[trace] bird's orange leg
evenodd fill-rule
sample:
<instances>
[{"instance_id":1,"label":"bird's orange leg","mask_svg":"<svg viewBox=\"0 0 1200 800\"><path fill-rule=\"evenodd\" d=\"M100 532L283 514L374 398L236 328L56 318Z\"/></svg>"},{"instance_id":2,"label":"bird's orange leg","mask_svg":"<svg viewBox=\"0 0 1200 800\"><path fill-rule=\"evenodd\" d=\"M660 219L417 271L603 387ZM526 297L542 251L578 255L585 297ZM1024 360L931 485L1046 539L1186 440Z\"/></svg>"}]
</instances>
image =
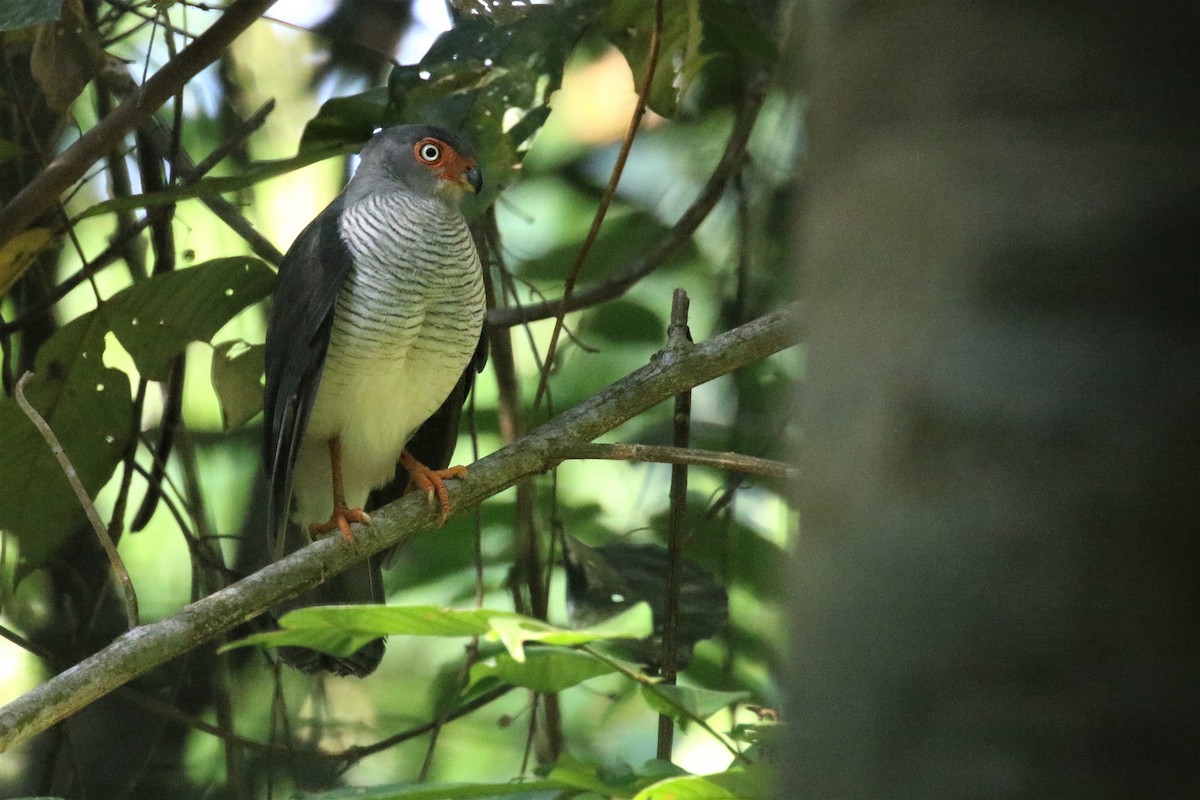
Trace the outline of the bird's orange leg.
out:
<instances>
[{"instance_id":1,"label":"bird's orange leg","mask_svg":"<svg viewBox=\"0 0 1200 800\"><path fill-rule=\"evenodd\" d=\"M324 523L314 523L309 525L309 532L314 535L325 535L339 528L345 540L352 541L353 537L349 526L351 522L367 524L371 522L370 516L361 508L350 508L346 505L341 462L341 444L338 435L327 440L330 458L333 496L333 511L329 520Z\"/></svg>"},{"instance_id":2,"label":"bird's orange leg","mask_svg":"<svg viewBox=\"0 0 1200 800\"><path fill-rule=\"evenodd\" d=\"M431 469L420 462L406 450L401 453L400 462L408 472L411 484L423 491L428 499L432 500L435 492L440 503L441 513L440 522L444 523L450 512L450 506L447 489L444 480L454 478L464 478L469 474L465 466L452 466L445 469L435 470Z\"/></svg>"}]
</instances>

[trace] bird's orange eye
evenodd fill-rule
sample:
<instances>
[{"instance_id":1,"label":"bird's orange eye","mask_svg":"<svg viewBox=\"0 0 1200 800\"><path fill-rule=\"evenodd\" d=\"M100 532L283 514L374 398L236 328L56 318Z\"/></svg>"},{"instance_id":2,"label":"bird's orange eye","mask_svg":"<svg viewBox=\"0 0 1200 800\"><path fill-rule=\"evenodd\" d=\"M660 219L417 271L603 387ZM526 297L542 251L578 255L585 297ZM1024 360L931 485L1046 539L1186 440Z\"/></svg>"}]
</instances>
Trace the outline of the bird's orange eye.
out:
<instances>
[{"instance_id":1,"label":"bird's orange eye","mask_svg":"<svg viewBox=\"0 0 1200 800\"><path fill-rule=\"evenodd\" d=\"M436 164L443 158L443 146L435 140L427 138L420 141L414 146L414 152L418 159L429 164Z\"/></svg>"}]
</instances>

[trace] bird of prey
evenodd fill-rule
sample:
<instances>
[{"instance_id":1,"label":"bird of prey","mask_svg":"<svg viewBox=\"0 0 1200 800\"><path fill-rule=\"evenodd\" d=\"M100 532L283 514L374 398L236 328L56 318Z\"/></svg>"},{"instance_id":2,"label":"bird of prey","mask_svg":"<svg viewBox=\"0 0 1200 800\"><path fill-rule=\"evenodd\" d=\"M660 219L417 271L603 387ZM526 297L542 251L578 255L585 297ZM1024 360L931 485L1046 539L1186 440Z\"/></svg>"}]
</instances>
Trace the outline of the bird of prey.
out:
<instances>
[{"instance_id":1,"label":"bird of prey","mask_svg":"<svg viewBox=\"0 0 1200 800\"><path fill-rule=\"evenodd\" d=\"M359 167L341 194L300 233L281 263L265 342L264 459L269 480L268 527L276 539L276 555L303 545L310 536L338 531L351 540L351 522L367 522L370 492L399 482L439 497L443 520L449 509L444 479L466 475L463 467L449 467L463 403L485 354L482 336L485 302L481 264L459 204L464 192L479 192L483 179L470 145L454 132L426 125L403 125L379 131L363 148ZM381 557L375 556L326 581L298 604L383 603ZM383 655L383 640L376 640L344 660L299 647L282 649L283 659L303 670L365 676L375 669Z\"/></svg>"}]
</instances>

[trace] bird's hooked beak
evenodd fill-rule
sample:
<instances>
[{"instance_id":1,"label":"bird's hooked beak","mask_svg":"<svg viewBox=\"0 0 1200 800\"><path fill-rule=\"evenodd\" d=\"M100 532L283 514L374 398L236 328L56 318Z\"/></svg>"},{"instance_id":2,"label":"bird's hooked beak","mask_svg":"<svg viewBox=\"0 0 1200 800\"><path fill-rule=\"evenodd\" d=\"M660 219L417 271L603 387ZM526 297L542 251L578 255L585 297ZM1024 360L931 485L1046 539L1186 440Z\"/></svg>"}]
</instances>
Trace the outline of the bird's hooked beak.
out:
<instances>
[{"instance_id":1,"label":"bird's hooked beak","mask_svg":"<svg viewBox=\"0 0 1200 800\"><path fill-rule=\"evenodd\" d=\"M470 168L463 172L459 179L458 184L465 190L469 190L476 195L481 191L483 184L483 180L482 173L478 165L473 164Z\"/></svg>"}]
</instances>

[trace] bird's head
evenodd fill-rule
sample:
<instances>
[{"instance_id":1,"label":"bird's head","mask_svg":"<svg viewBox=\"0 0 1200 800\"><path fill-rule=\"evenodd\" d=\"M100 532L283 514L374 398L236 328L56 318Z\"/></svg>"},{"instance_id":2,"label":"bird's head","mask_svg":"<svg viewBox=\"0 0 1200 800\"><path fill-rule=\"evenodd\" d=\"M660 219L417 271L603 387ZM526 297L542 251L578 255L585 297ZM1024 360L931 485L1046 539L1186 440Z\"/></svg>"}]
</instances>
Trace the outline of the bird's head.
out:
<instances>
[{"instance_id":1,"label":"bird's head","mask_svg":"<svg viewBox=\"0 0 1200 800\"><path fill-rule=\"evenodd\" d=\"M380 131L366 144L361 153L361 161L349 188L352 195L364 196L401 190L436 196L451 204L457 204L465 190L476 194L482 187L482 176L472 146L461 137L446 129L424 125L400 125Z\"/></svg>"}]
</instances>

